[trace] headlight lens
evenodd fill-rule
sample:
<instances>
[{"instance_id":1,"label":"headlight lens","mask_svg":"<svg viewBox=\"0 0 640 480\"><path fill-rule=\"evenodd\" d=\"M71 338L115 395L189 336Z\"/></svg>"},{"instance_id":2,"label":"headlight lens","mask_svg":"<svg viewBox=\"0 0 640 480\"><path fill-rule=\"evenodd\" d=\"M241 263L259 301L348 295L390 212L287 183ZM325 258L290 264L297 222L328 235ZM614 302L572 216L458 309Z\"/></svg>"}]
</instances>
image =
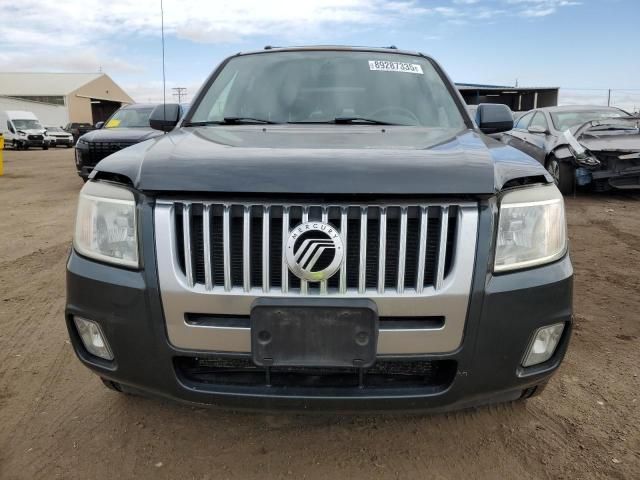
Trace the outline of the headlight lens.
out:
<instances>
[{"instance_id":1,"label":"headlight lens","mask_svg":"<svg viewBox=\"0 0 640 480\"><path fill-rule=\"evenodd\" d=\"M565 254L567 247L567 239L563 197L555 185L549 186L525 188L506 193L502 198L500 208L494 267L494 271L498 272L523 268L540 265L554 261L560 258Z\"/></svg>"},{"instance_id":2,"label":"headlight lens","mask_svg":"<svg viewBox=\"0 0 640 480\"><path fill-rule=\"evenodd\" d=\"M74 239L74 247L80 254L99 260L124 266L139 267L135 200L131 191L121 187L99 182L87 182L80 193Z\"/></svg>"}]
</instances>

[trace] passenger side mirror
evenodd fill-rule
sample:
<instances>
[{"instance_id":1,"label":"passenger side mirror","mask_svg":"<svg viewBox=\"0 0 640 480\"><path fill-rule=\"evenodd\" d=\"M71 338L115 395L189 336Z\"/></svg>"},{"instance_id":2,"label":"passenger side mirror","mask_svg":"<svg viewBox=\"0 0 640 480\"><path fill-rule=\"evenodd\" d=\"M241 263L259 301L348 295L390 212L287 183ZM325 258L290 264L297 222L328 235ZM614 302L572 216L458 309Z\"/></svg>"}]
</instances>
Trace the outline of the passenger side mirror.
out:
<instances>
[{"instance_id":1,"label":"passenger side mirror","mask_svg":"<svg viewBox=\"0 0 640 480\"><path fill-rule=\"evenodd\" d=\"M530 126L528 127L528 131L529 133L538 134L545 134L549 132L542 126L534 125L536 126Z\"/></svg>"},{"instance_id":2,"label":"passenger side mirror","mask_svg":"<svg viewBox=\"0 0 640 480\"><path fill-rule=\"evenodd\" d=\"M152 129L168 132L172 130L176 126L180 119L181 109L179 104L160 104L154 108L150 116L149 122Z\"/></svg>"},{"instance_id":3,"label":"passenger side mirror","mask_svg":"<svg viewBox=\"0 0 640 480\"><path fill-rule=\"evenodd\" d=\"M479 129L486 134L493 134L508 131L513 129L513 114L508 106L501 104L479 104L476 116Z\"/></svg>"},{"instance_id":4,"label":"passenger side mirror","mask_svg":"<svg viewBox=\"0 0 640 480\"><path fill-rule=\"evenodd\" d=\"M95 124L95 129L101 129L104 125L105 122L101 121Z\"/></svg>"}]
</instances>

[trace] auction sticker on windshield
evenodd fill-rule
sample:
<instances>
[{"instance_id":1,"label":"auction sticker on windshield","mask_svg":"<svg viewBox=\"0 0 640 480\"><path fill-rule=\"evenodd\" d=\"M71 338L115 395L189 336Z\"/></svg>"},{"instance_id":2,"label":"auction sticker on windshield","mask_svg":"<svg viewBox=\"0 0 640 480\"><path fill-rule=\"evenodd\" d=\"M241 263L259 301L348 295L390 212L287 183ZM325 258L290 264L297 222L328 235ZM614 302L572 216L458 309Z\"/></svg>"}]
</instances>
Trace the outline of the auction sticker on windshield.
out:
<instances>
[{"instance_id":1,"label":"auction sticker on windshield","mask_svg":"<svg viewBox=\"0 0 640 480\"><path fill-rule=\"evenodd\" d=\"M379 61L369 60L369 70L374 71L404 72L408 73L423 74L423 69L422 71L421 65L401 62L387 61Z\"/></svg>"}]
</instances>

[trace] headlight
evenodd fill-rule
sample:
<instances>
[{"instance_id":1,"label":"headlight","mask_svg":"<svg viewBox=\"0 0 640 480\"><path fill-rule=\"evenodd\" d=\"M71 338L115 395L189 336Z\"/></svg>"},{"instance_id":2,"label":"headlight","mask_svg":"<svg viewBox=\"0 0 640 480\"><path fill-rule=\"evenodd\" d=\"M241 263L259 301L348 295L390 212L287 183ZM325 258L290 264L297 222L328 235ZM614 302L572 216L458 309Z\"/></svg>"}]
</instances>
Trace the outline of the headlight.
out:
<instances>
[{"instance_id":1,"label":"headlight","mask_svg":"<svg viewBox=\"0 0 640 480\"><path fill-rule=\"evenodd\" d=\"M554 261L560 258L565 254L567 247L567 239L563 197L555 185L548 186L524 188L507 193L501 198L494 267L494 271L498 272L523 268L540 265Z\"/></svg>"},{"instance_id":2,"label":"headlight","mask_svg":"<svg viewBox=\"0 0 640 480\"><path fill-rule=\"evenodd\" d=\"M120 265L132 267L138 267L138 249L135 199L131 191L121 187L99 182L87 182L80 192L74 239L74 248L81 254L99 260Z\"/></svg>"}]
</instances>

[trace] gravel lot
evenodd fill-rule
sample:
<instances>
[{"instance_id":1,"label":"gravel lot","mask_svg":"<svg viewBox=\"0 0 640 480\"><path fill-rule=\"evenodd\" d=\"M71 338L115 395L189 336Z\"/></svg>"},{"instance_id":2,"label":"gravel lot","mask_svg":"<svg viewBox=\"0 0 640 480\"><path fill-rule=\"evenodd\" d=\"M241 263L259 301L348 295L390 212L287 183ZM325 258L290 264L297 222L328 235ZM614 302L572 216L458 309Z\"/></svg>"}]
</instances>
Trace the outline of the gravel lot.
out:
<instances>
[{"instance_id":1,"label":"gravel lot","mask_svg":"<svg viewBox=\"0 0 640 480\"><path fill-rule=\"evenodd\" d=\"M640 478L640 195L582 195L567 200L574 266L576 271L575 296L576 326L568 356L542 396L526 402L436 416L309 416L245 414L195 408L153 399L129 397L110 392L74 357L63 322L65 261L69 249L77 194L82 184L74 169L72 150L56 149L47 151L5 151L5 176L0 178L0 479L111 478L249 479L254 478L392 478L413 479L506 478Z\"/></svg>"}]
</instances>

